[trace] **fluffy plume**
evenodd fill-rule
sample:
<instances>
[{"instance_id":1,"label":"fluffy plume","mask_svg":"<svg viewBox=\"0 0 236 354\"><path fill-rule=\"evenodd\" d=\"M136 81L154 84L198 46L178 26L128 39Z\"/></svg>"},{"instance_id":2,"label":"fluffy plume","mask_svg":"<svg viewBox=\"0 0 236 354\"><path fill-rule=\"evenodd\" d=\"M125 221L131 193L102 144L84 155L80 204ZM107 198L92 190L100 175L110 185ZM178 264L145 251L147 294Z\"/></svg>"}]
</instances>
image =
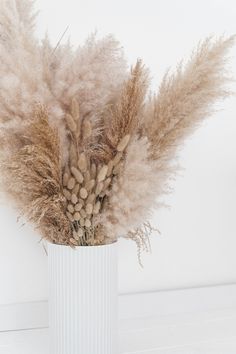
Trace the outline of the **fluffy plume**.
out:
<instances>
[{"instance_id":1,"label":"fluffy plume","mask_svg":"<svg viewBox=\"0 0 236 354\"><path fill-rule=\"evenodd\" d=\"M81 116L89 115L95 119L99 111L103 110L104 106L118 91L126 76L126 62L123 56L123 52L118 42L110 35L102 39L97 39L95 34L88 38L83 47L79 47L75 53L68 49L69 45L57 49L54 54L51 63L53 77L51 79L53 83L52 88L53 93L57 100L62 103L64 107L68 107L75 96L80 104Z\"/></svg>"},{"instance_id":2,"label":"fluffy plume","mask_svg":"<svg viewBox=\"0 0 236 354\"><path fill-rule=\"evenodd\" d=\"M33 36L35 15L32 6L33 2L28 0L1 0L0 5L0 145L2 186L24 216L37 227L42 236L53 242L72 246L105 244L114 241L120 236L134 240L139 248L139 255L142 248L147 250L152 229L148 221L152 210L161 205L161 196L167 191L169 178L176 172L173 162L177 149L202 120L211 114L214 103L228 94L224 86L228 81L225 72L225 56L235 37L214 39L209 38L199 45L185 66L180 65L174 74L166 74L157 93L146 99L149 81L148 72L140 59L128 74L122 48L111 35L99 40L93 35L75 51L69 43L52 47L47 36L40 44Z\"/></svg>"},{"instance_id":3,"label":"fluffy plume","mask_svg":"<svg viewBox=\"0 0 236 354\"><path fill-rule=\"evenodd\" d=\"M97 153L99 159L108 162L113 156L118 144L125 135L135 134L140 125L145 98L148 85L148 74L147 70L139 59L135 66L131 70L129 78L124 83L117 101L112 103L104 113L101 122L101 136Z\"/></svg>"},{"instance_id":4,"label":"fluffy plume","mask_svg":"<svg viewBox=\"0 0 236 354\"><path fill-rule=\"evenodd\" d=\"M151 143L151 159L158 159L165 154L175 151L177 146L179 146L185 137L191 133L202 120L208 117L213 112L212 106L218 99L226 97L228 93L225 89L225 84L229 82L229 78L225 74L225 57L227 52L234 42L235 36L227 38L220 38L214 41L209 38L199 45L192 55L186 66L180 65L174 74L166 74L160 86L158 94L153 97L146 106L146 111L142 133L148 137Z\"/></svg>"},{"instance_id":5,"label":"fluffy plume","mask_svg":"<svg viewBox=\"0 0 236 354\"><path fill-rule=\"evenodd\" d=\"M103 215L104 219L103 221L109 230L109 233L114 232L114 227L117 235L126 235L128 230L134 229L140 226L140 220L145 220L149 219L150 213L150 208L146 206L152 206L155 201L153 197L156 185L155 180L155 172L149 160L149 150L150 146L148 142L147 138L140 138L135 137L128 147L126 153L126 158L123 167L123 171L113 184L109 203L110 207Z\"/></svg>"},{"instance_id":6,"label":"fluffy plume","mask_svg":"<svg viewBox=\"0 0 236 354\"><path fill-rule=\"evenodd\" d=\"M102 39L97 39L95 33L87 39L84 45L80 47L74 52L69 42L64 45L59 45L56 50L52 48L47 36L42 45L42 54L44 77L53 100L49 106L57 111L66 111L70 107L72 99L76 98L80 106L81 120L85 117L95 123L99 112L103 110L105 105L117 95L124 80L127 76L126 69L126 62L124 58L122 49L117 41L110 35Z\"/></svg>"},{"instance_id":7,"label":"fluffy plume","mask_svg":"<svg viewBox=\"0 0 236 354\"><path fill-rule=\"evenodd\" d=\"M52 47L46 36L41 45L33 36L35 14L33 8L33 1L25 0L2 0L0 4L0 57L1 61L0 70L0 123L5 128L14 129L23 124L27 125L32 116L32 108L36 102L47 107L53 117L53 125L57 126L59 131L64 163L67 157L66 147L65 114L69 108L73 98L77 98L80 105L81 120L85 117L95 120L98 114L119 90L126 75L126 62L124 58L122 49L117 41L111 35L101 39L97 39L95 34L89 37L85 44L74 51L70 44L60 45L56 48Z\"/></svg>"},{"instance_id":8,"label":"fluffy plume","mask_svg":"<svg viewBox=\"0 0 236 354\"><path fill-rule=\"evenodd\" d=\"M146 103L143 122L139 135L147 137L148 143L142 139L134 141L127 150L127 154L123 172L118 178L113 187L110 202L110 209L107 213L111 228L118 234L127 234L130 229L137 229L136 235L140 232L138 224L142 225L142 221L148 219L149 214L153 208L162 205L161 200L162 195L168 191L168 180L175 174L177 169L172 163L176 155L176 151L187 136L194 131L194 128L212 113L213 104L219 99L228 95L224 85L230 80L225 74L225 55L234 42L234 36L226 39L221 38L214 42L208 38L196 50L185 67L179 66L176 74L166 75L161 84L158 94Z\"/></svg>"}]
</instances>

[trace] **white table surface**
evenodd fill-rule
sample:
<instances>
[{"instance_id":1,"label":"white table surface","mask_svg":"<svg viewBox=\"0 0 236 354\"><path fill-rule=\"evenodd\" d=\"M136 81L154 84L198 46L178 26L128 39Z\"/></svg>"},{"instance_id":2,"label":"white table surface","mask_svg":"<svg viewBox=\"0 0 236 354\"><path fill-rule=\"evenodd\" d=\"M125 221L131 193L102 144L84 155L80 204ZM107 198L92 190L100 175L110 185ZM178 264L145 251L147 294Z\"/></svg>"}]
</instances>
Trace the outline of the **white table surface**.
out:
<instances>
[{"instance_id":1,"label":"white table surface","mask_svg":"<svg viewBox=\"0 0 236 354\"><path fill-rule=\"evenodd\" d=\"M120 344L119 353L126 354L130 353L135 354L229 354L236 354L236 309L232 309L182 314L177 315L143 318L132 320L123 320L120 324ZM48 347L48 328L40 329L0 332L0 354L49 354Z\"/></svg>"}]
</instances>

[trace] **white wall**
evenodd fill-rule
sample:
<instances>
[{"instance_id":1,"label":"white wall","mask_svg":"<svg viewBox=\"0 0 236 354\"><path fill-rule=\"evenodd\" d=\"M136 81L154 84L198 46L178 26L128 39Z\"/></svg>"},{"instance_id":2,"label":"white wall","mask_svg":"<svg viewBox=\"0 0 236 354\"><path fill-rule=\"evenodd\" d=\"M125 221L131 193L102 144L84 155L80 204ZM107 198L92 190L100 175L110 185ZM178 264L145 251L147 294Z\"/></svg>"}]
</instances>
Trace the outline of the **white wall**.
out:
<instances>
[{"instance_id":1,"label":"white wall","mask_svg":"<svg viewBox=\"0 0 236 354\"><path fill-rule=\"evenodd\" d=\"M172 208L155 212L153 222L161 231L163 235L152 235L152 254L143 256L144 270L137 263L135 246L129 241L121 240L119 257L120 277L120 293L135 292L236 282L236 225L235 221L236 179L235 139L236 125L236 100L234 96L218 106L224 110L215 114L186 144L180 156L180 163L185 169L175 183L175 192L166 199ZM114 33L123 45L130 63L134 62L137 57L142 57L153 73L153 87L157 86L166 68L175 65L183 57L187 57L198 40L210 34L229 34L236 33L236 8L234 0L177 0L148 0L144 1L126 0L112 1L106 0L94 1L90 0L78 1L73 0L57 1L36 0L37 8L41 9L38 32L41 37L47 28L52 39L55 43L69 23L72 43L81 43L87 35L97 28L99 35ZM29 226L22 227L16 223L16 215L4 203L0 207L0 304L47 299L46 270L46 256L38 238ZM231 53L231 65L236 78L236 47Z\"/></svg>"}]
</instances>

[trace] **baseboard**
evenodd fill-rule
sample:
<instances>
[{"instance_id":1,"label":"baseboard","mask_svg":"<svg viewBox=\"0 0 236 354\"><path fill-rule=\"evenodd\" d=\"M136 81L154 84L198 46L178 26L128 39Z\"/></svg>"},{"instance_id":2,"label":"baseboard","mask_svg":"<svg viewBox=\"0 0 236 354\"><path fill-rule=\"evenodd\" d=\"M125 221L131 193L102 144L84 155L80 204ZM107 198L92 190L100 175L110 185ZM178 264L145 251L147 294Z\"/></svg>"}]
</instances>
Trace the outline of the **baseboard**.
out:
<instances>
[{"instance_id":1,"label":"baseboard","mask_svg":"<svg viewBox=\"0 0 236 354\"><path fill-rule=\"evenodd\" d=\"M120 308L120 312L119 314L121 319L152 317L156 317L181 314L183 313L200 312L225 309L236 307L236 283L234 284L230 284L204 287L200 287L183 289L164 291L123 295L119 297Z\"/></svg>"},{"instance_id":2,"label":"baseboard","mask_svg":"<svg viewBox=\"0 0 236 354\"><path fill-rule=\"evenodd\" d=\"M121 321L124 320L168 316L182 314L186 313L224 310L236 307L236 283L229 285L225 285L197 288L163 291L123 295L119 295L119 317ZM47 301L35 302L4 305L0 305L0 332L39 328L44 328L48 326L48 314Z\"/></svg>"},{"instance_id":3,"label":"baseboard","mask_svg":"<svg viewBox=\"0 0 236 354\"><path fill-rule=\"evenodd\" d=\"M0 307L0 332L9 331L29 329L42 328L47 327L48 323L48 310L46 301L42 301L40 302L31 302L14 304L2 305Z\"/></svg>"}]
</instances>

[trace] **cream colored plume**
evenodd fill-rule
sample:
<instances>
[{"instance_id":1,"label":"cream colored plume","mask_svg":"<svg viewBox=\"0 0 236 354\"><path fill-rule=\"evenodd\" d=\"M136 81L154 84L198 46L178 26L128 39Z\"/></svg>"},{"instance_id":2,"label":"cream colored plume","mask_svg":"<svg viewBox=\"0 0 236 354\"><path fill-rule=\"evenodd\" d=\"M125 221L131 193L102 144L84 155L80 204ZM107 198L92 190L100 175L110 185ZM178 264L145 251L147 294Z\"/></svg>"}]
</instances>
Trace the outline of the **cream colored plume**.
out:
<instances>
[{"instance_id":1,"label":"cream colored plume","mask_svg":"<svg viewBox=\"0 0 236 354\"><path fill-rule=\"evenodd\" d=\"M41 43L34 37L35 15L32 0L1 0L0 5L0 155L2 188L28 221L32 222L43 237L53 242L72 246L100 245L113 242L121 236L135 241L140 251L142 247L148 250L148 242L152 229L149 220L153 209L162 206L162 197L168 190L169 181L176 174L176 160L178 149L199 124L213 113L215 103L228 95L226 67L227 54L236 37L214 39L209 37L199 45L185 65L181 64L174 72L165 75L156 94L149 92L149 72L140 59L128 72L121 45L110 35L100 40L93 33L82 46L74 49L69 42L52 47L47 35Z\"/></svg>"}]
</instances>

